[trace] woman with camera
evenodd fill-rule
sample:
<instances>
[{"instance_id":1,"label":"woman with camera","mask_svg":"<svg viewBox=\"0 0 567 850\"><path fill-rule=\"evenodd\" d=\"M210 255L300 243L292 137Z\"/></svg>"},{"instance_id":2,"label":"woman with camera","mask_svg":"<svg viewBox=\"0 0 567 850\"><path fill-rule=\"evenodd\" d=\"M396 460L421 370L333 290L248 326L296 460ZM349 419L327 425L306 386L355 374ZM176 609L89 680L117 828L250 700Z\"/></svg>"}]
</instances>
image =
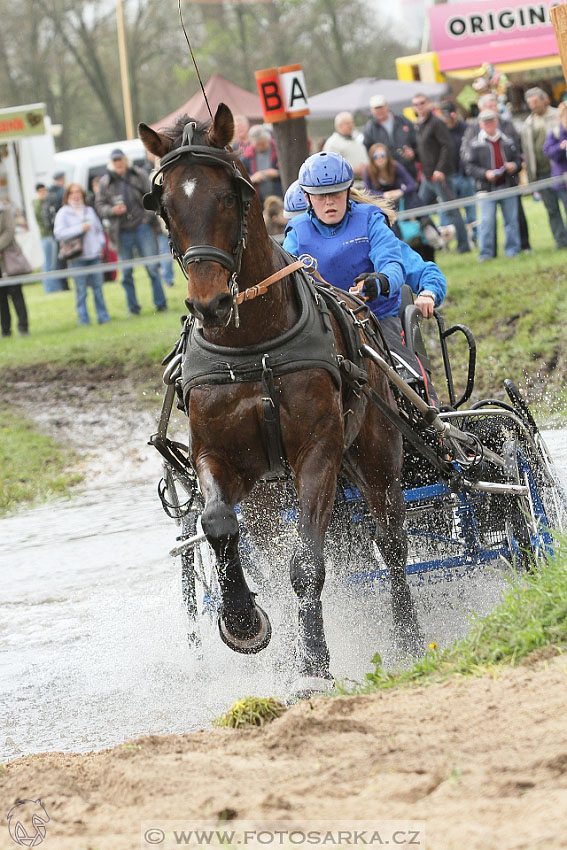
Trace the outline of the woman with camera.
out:
<instances>
[{"instance_id":1,"label":"woman with camera","mask_svg":"<svg viewBox=\"0 0 567 850\"><path fill-rule=\"evenodd\" d=\"M95 209L86 204L85 192L79 184L71 182L65 191L62 206L55 217L54 235L60 244L59 256L67 259L69 268L86 268L100 263L102 250L105 243L104 229ZM76 303L79 325L90 325L90 319L87 307L87 287L92 288L98 324L102 324L110 321L103 294L103 272L91 272L75 276Z\"/></svg>"}]
</instances>

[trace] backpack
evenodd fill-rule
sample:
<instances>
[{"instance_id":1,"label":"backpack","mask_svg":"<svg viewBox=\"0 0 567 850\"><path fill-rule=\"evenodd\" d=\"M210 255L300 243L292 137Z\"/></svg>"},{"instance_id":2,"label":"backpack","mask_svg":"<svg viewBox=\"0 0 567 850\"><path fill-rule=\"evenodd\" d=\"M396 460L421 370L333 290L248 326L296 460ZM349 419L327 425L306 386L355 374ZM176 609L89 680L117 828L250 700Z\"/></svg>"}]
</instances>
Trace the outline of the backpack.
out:
<instances>
[{"instance_id":1,"label":"backpack","mask_svg":"<svg viewBox=\"0 0 567 850\"><path fill-rule=\"evenodd\" d=\"M42 203L41 211L41 215L44 226L51 231L53 231L54 223L56 214L60 206L57 190L52 188L48 192L46 197Z\"/></svg>"}]
</instances>

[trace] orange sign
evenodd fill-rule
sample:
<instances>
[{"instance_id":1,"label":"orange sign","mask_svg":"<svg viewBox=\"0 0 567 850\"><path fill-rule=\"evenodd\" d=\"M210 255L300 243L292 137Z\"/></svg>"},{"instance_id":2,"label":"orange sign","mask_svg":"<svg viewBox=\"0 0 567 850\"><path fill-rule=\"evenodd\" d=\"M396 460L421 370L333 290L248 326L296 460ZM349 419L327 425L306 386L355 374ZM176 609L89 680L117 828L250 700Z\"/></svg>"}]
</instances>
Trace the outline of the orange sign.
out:
<instances>
[{"instance_id":1,"label":"orange sign","mask_svg":"<svg viewBox=\"0 0 567 850\"><path fill-rule=\"evenodd\" d=\"M275 68L266 69L255 72L256 81L262 104L264 119L265 123L273 123L293 118L298 118L309 114L306 86L301 64L294 64Z\"/></svg>"},{"instance_id":2,"label":"orange sign","mask_svg":"<svg viewBox=\"0 0 567 850\"><path fill-rule=\"evenodd\" d=\"M269 69L265 69L255 72L256 82L262 105L264 120L267 123L275 123L287 119L286 112L280 88L278 70L276 67Z\"/></svg>"}]
</instances>

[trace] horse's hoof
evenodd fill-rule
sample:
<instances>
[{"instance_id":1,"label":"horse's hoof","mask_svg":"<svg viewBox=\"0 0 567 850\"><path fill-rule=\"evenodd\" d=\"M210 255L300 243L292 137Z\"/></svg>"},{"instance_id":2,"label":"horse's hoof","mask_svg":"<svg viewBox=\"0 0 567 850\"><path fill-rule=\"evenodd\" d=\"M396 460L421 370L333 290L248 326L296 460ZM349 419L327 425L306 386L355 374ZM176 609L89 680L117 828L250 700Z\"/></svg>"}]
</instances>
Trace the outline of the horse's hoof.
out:
<instances>
[{"instance_id":1,"label":"horse's hoof","mask_svg":"<svg viewBox=\"0 0 567 850\"><path fill-rule=\"evenodd\" d=\"M425 640L419 628L414 626L398 626L395 630L395 642L399 650L406 656L413 659L418 659L425 654Z\"/></svg>"},{"instance_id":2,"label":"horse's hoof","mask_svg":"<svg viewBox=\"0 0 567 850\"><path fill-rule=\"evenodd\" d=\"M272 632L271 625L268 616L258 604L255 604L255 610L259 623L258 631L254 635L248 636L237 636L230 633L223 618L219 617L218 624L220 636L223 642L234 651L245 654L254 654L259 652L266 648L271 640Z\"/></svg>"},{"instance_id":3,"label":"horse's hoof","mask_svg":"<svg viewBox=\"0 0 567 850\"><path fill-rule=\"evenodd\" d=\"M313 696L329 694L334 689L334 679L331 677L302 674L298 674L292 688L292 695L295 700L308 699Z\"/></svg>"}]
</instances>

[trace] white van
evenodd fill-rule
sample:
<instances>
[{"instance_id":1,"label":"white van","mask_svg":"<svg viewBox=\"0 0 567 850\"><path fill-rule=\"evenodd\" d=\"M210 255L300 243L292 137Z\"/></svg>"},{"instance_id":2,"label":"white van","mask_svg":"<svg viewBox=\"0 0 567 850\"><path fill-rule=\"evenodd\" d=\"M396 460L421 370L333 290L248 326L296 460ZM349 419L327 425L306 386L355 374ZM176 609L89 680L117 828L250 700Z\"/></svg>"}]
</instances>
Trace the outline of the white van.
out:
<instances>
[{"instance_id":1,"label":"white van","mask_svg":"<svg viewBox=\"0 0 567 850\"><path fill-rule=\"evenodd\" d=\"M66 178L66 183L75 182L81 185L88 193L91 189L93 178L105 173L113 149L118 148L122 150L130 162L147 169L149 164L143 143L138 139L133 139L91 146L59 152L54 155L55 172L64 171Z\"/></svg>"},{"instance_id":2,"label":"white van","mask_svg":"<svg viewBox=\"0 0 567 850\"><path fill-rule=\"evenodd\" d=\"M45 108L44 104L32 104L1 110L2 115L9 114L11 118L14 113L21 112L28 115L41 110L45 132L39 135L32 135L21 137L17 134L11 137L9 129L1 134L0 143L0 202L11 202L16 216L16 237L28 260L34 269L42 267L44 259L39 230L35 216L33 202L36 195L35 188L36 183L41 182L51 186L55 157L55 147L50 119L44 114Z\"/></svg>"}]
</instances>

